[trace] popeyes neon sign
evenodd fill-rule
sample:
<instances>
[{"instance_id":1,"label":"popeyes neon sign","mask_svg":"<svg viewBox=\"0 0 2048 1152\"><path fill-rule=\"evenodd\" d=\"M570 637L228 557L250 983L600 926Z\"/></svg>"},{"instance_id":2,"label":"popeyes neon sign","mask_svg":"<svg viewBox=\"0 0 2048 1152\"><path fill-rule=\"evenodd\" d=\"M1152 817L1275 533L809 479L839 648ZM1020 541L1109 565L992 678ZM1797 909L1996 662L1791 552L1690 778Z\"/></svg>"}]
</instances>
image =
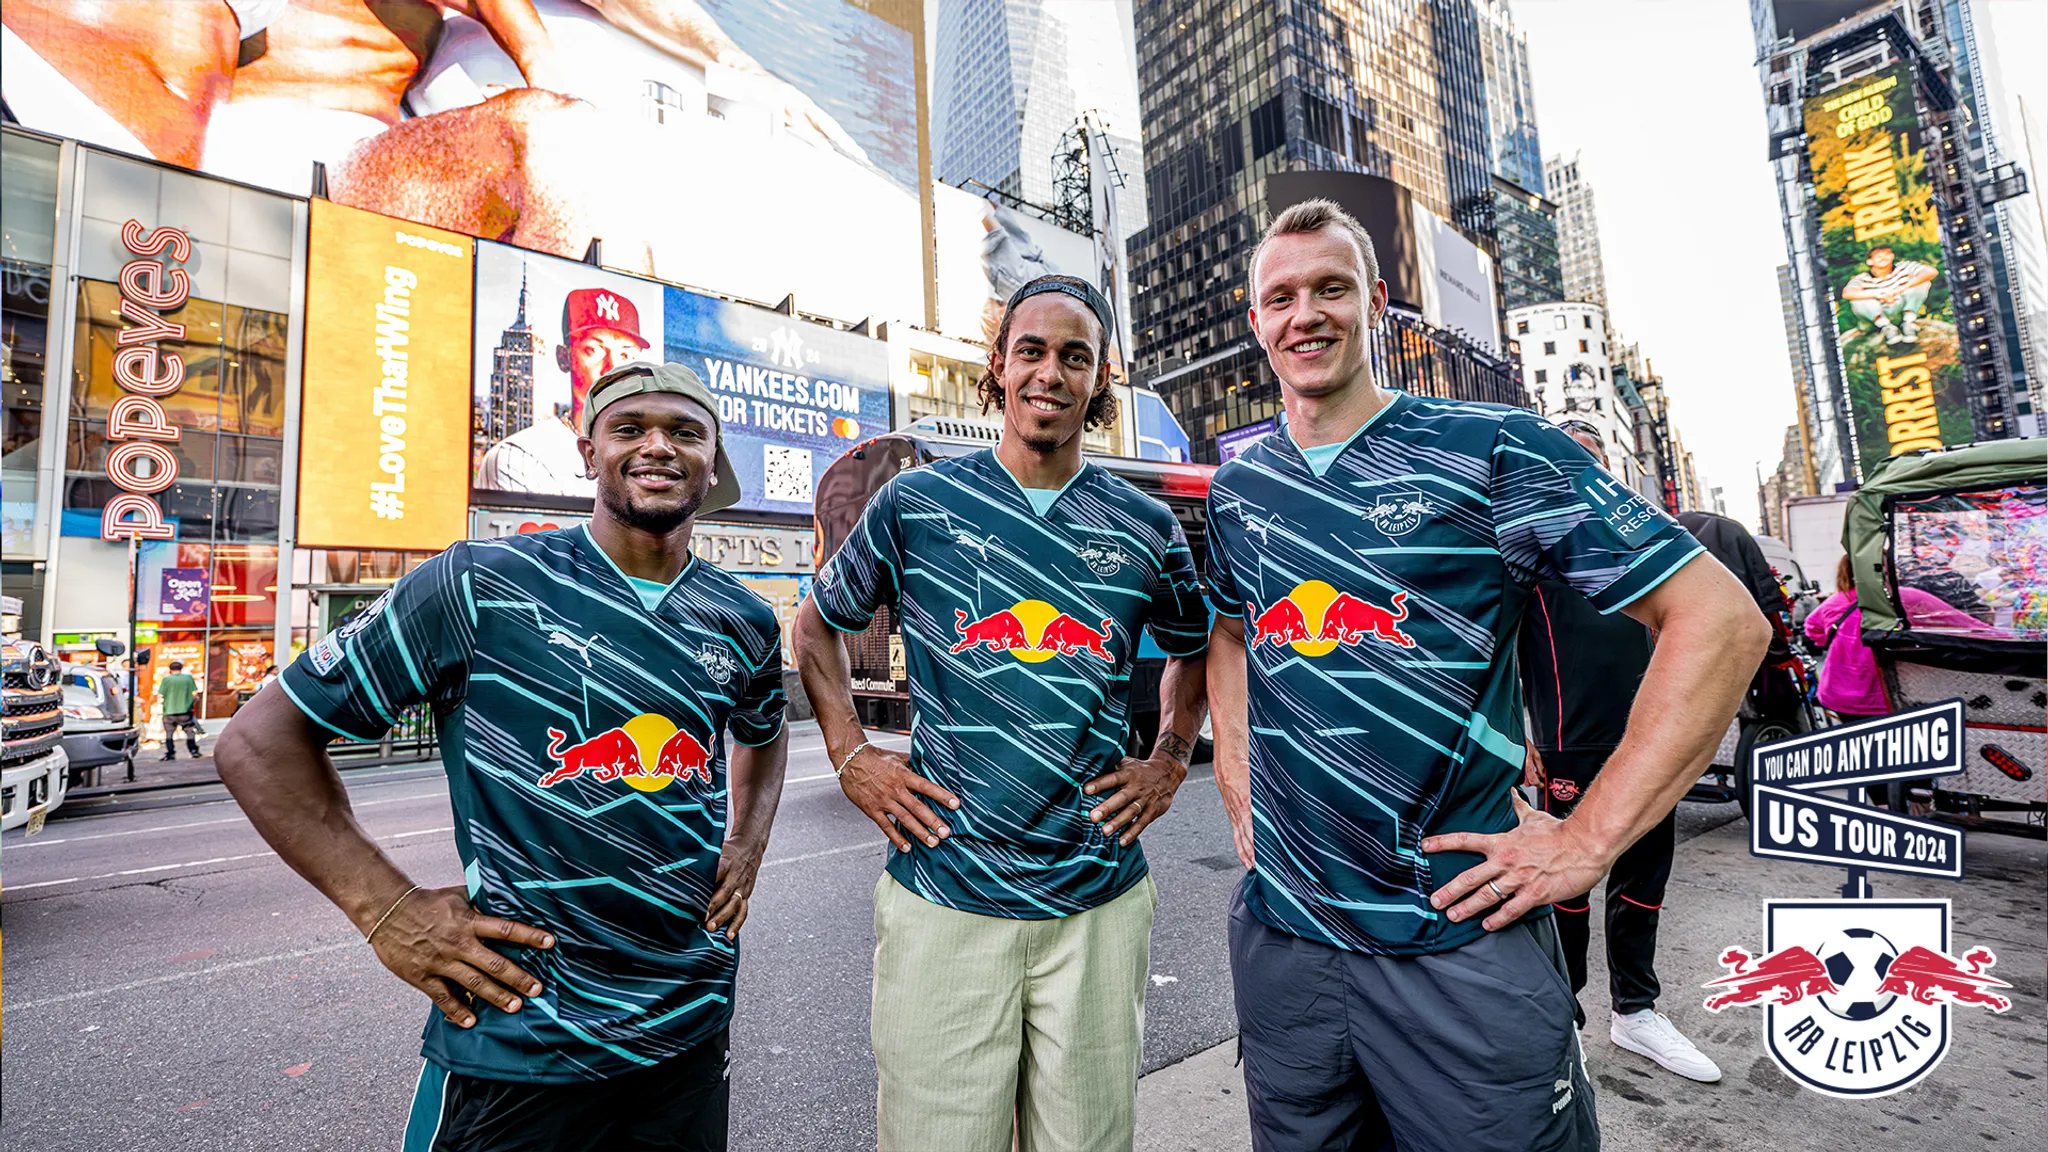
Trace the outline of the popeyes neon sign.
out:
<instances>
[{"instance_id":1,"label":"popeyes neon sign","mask_svg":"<svg viewBox=\"0 0 2048 1152\"><path fill-rule=\"evenodd\" d=\"M121 491L108 501L103 511L102 539L174 539L176 528L166 522L155 495L178 481L178 457L165 444L181 440L181 429L169 423L161 399L175 393L184 381L185 367L179 353L160 349L158 341L184 339L185 325L167 320L161 313L180 308L190 296L190 278L184 268L168 267L157 258L168 252L170 259L181 263L191 258L191 243L185 231L165 226L149 233L133 218L121 226L122 243L133 256L120 270L121 317L129 323L120 332L113 364L115 380L128 392L109 406L106 437L116 443L106 461L106 475ZM146 474L139 468L145 460L150 464Z\"/></svg>"}]
</instances>

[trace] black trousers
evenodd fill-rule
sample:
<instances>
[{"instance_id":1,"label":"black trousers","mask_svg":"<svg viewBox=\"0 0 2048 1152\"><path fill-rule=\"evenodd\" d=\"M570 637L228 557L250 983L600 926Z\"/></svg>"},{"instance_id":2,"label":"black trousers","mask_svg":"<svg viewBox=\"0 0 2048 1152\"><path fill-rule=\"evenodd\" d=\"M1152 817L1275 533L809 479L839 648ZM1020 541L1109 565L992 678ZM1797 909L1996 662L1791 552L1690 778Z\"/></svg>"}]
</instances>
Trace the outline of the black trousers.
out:
<instances>
[{"instance_id":1,"label":"black trousers","mask_svg":"<svg viewBox=\"0 0 2048 1152\"><path fill-rule=\"evenodd\" d=\"M1607 877L1605 910L1606 942L1612 1010L1625 1014L1653 1007L1661 990L1654 968L1658 920L1672 866L1675 841L1675 814L1670 813L1619 856ZM1588 752L1540 751L1549 779L1544 792L1544 811L1561 818L1571 812L1612 750ZM1590 899L1584 898L1553 904L1574 994L1582 990L1587 980L1586 960L1590 941Z\"/></svg>"},{"instance_id":2,"label":"black trousers","mask_svg":"<svg viewBox=\"0 0 2048 1152\"><path fill-rule=\"evenodd\" d=\"M177 734L182 730L185 736L189 754L195 758L201 755L197 739L204 733L191 710L180 713L167 713L163 715L165 747L164 759L175 759L175 747Z\"/></svg>"}]
</instances>

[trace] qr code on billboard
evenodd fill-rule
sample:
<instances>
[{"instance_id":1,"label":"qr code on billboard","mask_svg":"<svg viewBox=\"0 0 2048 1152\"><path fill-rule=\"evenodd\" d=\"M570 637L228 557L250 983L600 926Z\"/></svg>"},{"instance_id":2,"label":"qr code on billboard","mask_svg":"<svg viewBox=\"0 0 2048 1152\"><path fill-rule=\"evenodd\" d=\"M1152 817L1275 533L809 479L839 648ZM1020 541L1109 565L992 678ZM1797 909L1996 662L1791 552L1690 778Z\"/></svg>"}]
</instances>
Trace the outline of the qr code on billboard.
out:
<instances>
[{"instance_id":1,"label":"qr code on billboard","mask_svg":"<svg viewBox=\"0 0 2048 1152\"><path fill-rule=\"evenodd\" d=\"M808 503L813 502L813 453L809 448L778 446L764 446L764 497L769 500Z\"/></svg>"}]
</instances>

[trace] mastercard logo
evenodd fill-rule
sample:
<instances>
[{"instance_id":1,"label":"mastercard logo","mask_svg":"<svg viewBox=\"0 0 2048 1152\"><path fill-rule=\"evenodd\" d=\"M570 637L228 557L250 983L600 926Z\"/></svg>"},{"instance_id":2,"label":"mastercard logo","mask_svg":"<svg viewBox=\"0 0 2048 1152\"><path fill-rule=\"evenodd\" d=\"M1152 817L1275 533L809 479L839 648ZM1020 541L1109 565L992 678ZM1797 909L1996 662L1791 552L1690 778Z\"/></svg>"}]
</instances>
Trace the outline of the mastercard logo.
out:
<instances>
[{"instance_id":1,"label":"mastercard logo","mask_svg":"<svg viewBox=\"0 0 2048 1152\"><path fill-rule=\"evenodd\" d=\"M856 420L846 417L835 417L830 424L833 435L846 439L859 439L861 432L861 427Z\"/></svg>"}]
</instances>

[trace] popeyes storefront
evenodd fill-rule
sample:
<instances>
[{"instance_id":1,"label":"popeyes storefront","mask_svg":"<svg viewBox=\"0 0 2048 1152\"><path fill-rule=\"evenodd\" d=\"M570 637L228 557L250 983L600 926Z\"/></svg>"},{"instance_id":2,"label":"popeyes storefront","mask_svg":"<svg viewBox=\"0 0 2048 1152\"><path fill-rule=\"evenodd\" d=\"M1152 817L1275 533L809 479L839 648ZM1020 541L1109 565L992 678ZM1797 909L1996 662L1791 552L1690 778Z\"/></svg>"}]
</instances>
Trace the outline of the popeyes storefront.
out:
<instances>
[{"instance_id":1,"label":"popeyes storefront","mask_svg":"<svg viewBox=\"0 0 2048 1152\"><path fill-rule=\"evenodd\" d=\"M298 350L304 277L305 202L64 141L56 143L53 257L42 402L44 441L38 445L32 570L40 579L40 603L24 613L23 633L43 636L68 659L91 660L93 640L110 636L149 654L137 691L140 718L154 719L155 683L176 659L199 681L201 719L230 717L290 641L280 630L279 597L289 595L291 511L285 484L297 445Z\"/></svg>"}]
</instances>

